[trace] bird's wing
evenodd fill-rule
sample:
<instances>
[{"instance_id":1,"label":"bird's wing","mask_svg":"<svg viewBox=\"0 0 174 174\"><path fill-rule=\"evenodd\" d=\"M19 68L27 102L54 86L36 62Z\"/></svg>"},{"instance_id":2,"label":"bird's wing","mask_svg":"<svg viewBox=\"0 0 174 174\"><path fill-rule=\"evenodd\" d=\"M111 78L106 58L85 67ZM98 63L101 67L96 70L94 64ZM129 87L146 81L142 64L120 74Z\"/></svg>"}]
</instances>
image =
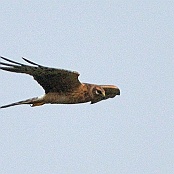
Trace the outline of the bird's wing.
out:
<instances>
[{"instance_id":1,"label":"bird's wing","mask_svg":"<svg viewBox=\"0 0 174 174\"><path fill-rule=\"evenodd\" d=\"M3 57L0 58L11 63L8 63L0 62L0 69L12 72L29 74L29 75L33 76L36 81L44 88L45 92L45 93L52 92L63 92L72 91L72 90L82 84L80 82L78 79L79 73L72 71L65 70L61 69L51 68L40 65L30 61L25 58L22 59L31 64L35 66L31 66L19 63Z\"/></svg>"}]
</instances>

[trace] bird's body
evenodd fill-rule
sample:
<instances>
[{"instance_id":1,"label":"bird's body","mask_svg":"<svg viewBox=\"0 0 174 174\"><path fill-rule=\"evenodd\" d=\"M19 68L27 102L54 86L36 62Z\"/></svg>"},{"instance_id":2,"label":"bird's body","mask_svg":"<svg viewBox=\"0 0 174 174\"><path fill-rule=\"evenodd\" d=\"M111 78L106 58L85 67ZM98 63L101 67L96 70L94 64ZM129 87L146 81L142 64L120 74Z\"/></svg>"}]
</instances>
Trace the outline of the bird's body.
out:
<instances>
[{"instance_id":1,"label":"bird's body","mask_svg":"<svg viewBox=\"0 0 174 174\"><path fill-rule=\"evenodd\" d=\"M50 92L41 97L41 101L42 99L45 103L58 104L74 104L83 103L91 101L91 98L88 92L88 89L87 84L82 84L82 85L73 91L71 92L67 92L65 95L63 92L58 94L59 93L54 92Z\"/></svg>"},{"instance_id":2,"label":"bird's body","mask_svg":"<svg viewBox=\"0 0 174 174\"><path fill-rule=\"evenodd\" d=\"M38 106L49 103L52 104L76 104L80 103L91 102L91 104L96 103L102 100L115 97L116 95L120 95L120 91L119 88L113 85L97 85L93 84L81 83L78 79L79 73L66 70L51 68L45 67L32 62L24 58L22 59L35 66L30 66L19 63L3 57L0 58L4 60L13 63L11 64L0 62L1 67L0 68L0 69L12 72L29 74L29 75L33 76L36 81L44 88L45 92L46 93L42 96L29 99L3 106L0 107L1 108L23 104L29 104L33 106Z\"/></svg>"}]
</instances>

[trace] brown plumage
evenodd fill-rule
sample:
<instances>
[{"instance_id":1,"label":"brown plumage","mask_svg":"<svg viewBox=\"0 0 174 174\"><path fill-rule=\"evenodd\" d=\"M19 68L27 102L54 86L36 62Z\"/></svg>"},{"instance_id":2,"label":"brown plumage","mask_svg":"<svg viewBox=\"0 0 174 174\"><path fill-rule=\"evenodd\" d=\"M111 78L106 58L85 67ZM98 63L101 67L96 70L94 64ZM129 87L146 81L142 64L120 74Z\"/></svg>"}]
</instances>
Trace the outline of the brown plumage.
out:
<instances>
[{"instance_id":1,"label":"brown plumage","mask_svg":"<svg viewBox=\"0 0 174 174\"><path fill-rule=\"evenodd\" d=\"M35 66L33 66L25 65L11 60L3 57L1 57L1 59L11 63L8 63L0 62L0 69L3 70L12 72L29 74L29 75L33 76L36 81L43 87L45 91L45 95L41 97L37 97L25 100L7 105L1 106L0 108L4 108L17 105L26 104L30 104L33 106L39 106L47 103L56 104L75 104L80 103L91 102L91 104L96 103L102 100L106 100L106 99L115 97L116 95L120 95L120 91L119 88L113 85L97 85L93 84L81 83L78 79L79 73L75 72L76 71L71 71L60 69L51 68L40 65L30 61L25 58L22 59L31 64Z\"/></svg>"}]
</instances>

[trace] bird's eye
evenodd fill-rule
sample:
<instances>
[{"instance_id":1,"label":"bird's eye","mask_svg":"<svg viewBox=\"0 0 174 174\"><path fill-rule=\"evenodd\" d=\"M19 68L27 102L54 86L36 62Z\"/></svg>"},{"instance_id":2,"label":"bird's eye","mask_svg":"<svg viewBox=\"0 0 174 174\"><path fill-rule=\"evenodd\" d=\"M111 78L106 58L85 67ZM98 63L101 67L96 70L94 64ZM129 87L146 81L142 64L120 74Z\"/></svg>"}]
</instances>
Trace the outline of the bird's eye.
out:
<instances>
[{"instance_id":1,"label":"bird's eye","mask_svg":"<svg viewBox=\"0 0 174 174\"><path fill-rule=\"evenodd\" d=\"M99 90L96 90L96 94L98 95L103 93Z\"/></svg>"}]
</instances>

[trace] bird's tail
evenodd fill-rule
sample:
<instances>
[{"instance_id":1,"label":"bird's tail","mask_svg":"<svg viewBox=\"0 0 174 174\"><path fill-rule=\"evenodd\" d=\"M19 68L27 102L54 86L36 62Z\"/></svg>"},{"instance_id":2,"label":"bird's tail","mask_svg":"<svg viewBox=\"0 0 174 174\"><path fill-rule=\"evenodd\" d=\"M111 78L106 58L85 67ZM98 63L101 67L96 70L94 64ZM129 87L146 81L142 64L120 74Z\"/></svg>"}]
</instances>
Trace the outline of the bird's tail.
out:
<instances>
[{"instance_id":1,"label":"bird's tail","mask_svg":"<svg viewBox=\"0 0 174 174\"><path fill-rule=\"evenodd\" d=\"M21 101L6 105L2 106L0 106L0 109L9 107L17 105L26 104L31 104L32 107L37 106L39 106L45 104L43 101L39 100L39 97L34 97L36 98L33 98Z\"/></svg>"}]
</instances>

